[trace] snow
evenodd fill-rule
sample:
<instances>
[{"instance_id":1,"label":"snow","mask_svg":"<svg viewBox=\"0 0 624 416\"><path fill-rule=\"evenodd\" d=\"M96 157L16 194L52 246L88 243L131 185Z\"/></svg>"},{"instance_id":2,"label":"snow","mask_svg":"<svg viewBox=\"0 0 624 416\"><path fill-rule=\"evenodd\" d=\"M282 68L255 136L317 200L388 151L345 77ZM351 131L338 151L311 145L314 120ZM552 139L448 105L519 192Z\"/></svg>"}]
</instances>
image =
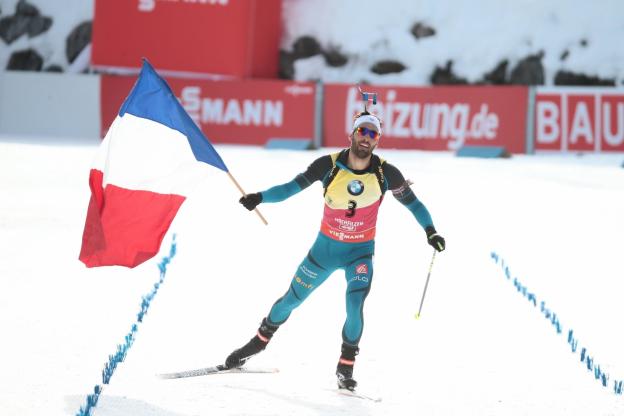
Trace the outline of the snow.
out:
<instances>
[{"instance_id":1,"label":"snow","mask_svg":"<svg viewBox=\"0 0 624 416\"><path fill-rule=\"evenodd\" d=\"M624 4L619 0L598 0L590 3L584 0L517 0L511 3L494 0L481 0L470 2L459 0L393 0L383 3L373 0L341 0L339 8L333 0L283 0L284 27L281 43L282 49L291 50L294 41L301 36L310 35L318 39L323 48L335 47L349 57L349 64L340 68L327 67L321 56L295 61L297 80L321 79L326 82L343 82L366 81L377 84L429 85L429 78L436 66L444 67L447 61L452 60L454 73L473 82L479 80L505 59L509 60L508 72L522 59L543 50L546 85L552 85L557 70L564 70L616 80L618 85L624 82L624 51L620 46L624 37L624 25L620 18L624 13ZM9 46L0 41L0 63L4 68L12 52L33 47L43 56L45 67L55 64L70 70L65 53L66 38L72 29L82 22L93 19L94 2L81 0L29 0L44 15L54 17L54 23L48 32L34 38L23 36ZM375 62L385 59L398 60L409 68L398 74L376 75L369 70ZM436 36L416 40L409 32L415 22L421 22L436 29ZM13 14L18 0L0 0L1 17ZM560 60L565 51L569 52L568 59Z\"/></svg>"},{"instance_id":2,"label":"snow","mask_svg":"<svg viewBox=\"0 0 624 416\"><path fill-rule=\"evenodd\" d=\"M519 0L511 3L492 0L469 2L458 0L393 0L382 5L376 0L343 0L339 8L330 0L284 0L284 33L282 39L282 49L290 50L294 41L301 36L314 36L324 48L335 47L351 58L346 66L338 68L327 67L320 56L296 61L296 80L321 79L326 82L350 82L362 80L375 84L427 85L436 66L443 67L452 59L454 73L473 82L478 81L506 58L509 62L508 72L521 59L543 51L546 85L553 85L555 72L563 70L624 81L624 54L616 39L624 39L624 27L620 18L624 10L624 3L618 0L602 0L590 3L583 0ZM378 60L397 60L409 68L398 74L376 75L369 70ZM417 40L410 34L411 27L418 21L437 30L435 35ZM559 58L567 49L569 57L563 61ZM587 41L587 46L580 45L582 40Z\"/></svg>"},{"instance_id":3,"label":"snow","mask_svg":"<svg viewBox=\"0 0 624 416\"><path fill-rule=\"evenodd\" d=\"M267 350L249 362L256 367L279 367L279 374L218 375L177 380L159 380L155 374L219 364L229 352L252 337L262 317L288 286L293 273L318 231L322 207L321 188L319 183L285 202L259 206L269 223L268 227L238 205L236 189L224 173L212 168L181 209L157 257L132 270L115 267L87 269L77 260L89 193L87 176L98 140L28 140L7 136L0 138L0 326L3 336L0 358L0 407L3 415L75 415L101 380L101 370L136 322L142 297L152 292L160 277L157 264L169 252L174 232L178 249L124 360L100 396L94 415L172 416L206 414L229 415L386 415L393 414L468 415L500 414L617 415L624 413L624 396L613 394L613 381L624 379L624 336L621 330L621 231L624 227L624 154L582 156L550 154L493 160L455 158L452 153L384 150L382 141L379 153L415 182L414 189L430 210L440 233L447 239L448 249L436 257L420 320L415 320L432 252L412 215L388 194L379 215L374 285L365 307L366 324L355 372L363 393L384 398L380 404L336 395L334 371L339 354L344 308L344 277L338 272L313 294L278 332ZM300 152L220 145L216 148L240 184L250 192L289 180L315 158L334 149ZM514 286L490 255L497 252L516 279L558 316L562 334ZM582 346L611 378L605 388L579 360ZM571 328L578 340L579 350L572 352L566 337Z\"/></svg>"},{"instance_id":4,"label":"snow","mask_svg":"<svg viewBox=\"0 0 624 416\"><path fill-rule=\"evenodd\" d=\"M12 53L18 51L33 48L43 57L44 69L51 65L57 65L73 73L81 68L71 69L66 54L66 44L67 38L73 29L80 24L93 19L94 9L94 1L72 0L57 1L53 0L27 0L28 3L38 8L42 16L53 17L53 23L49 30L31 39L27 34L22 36L9 45L0 40L0 63L4 69ZM20 0L0 0L1 18L14 14L16 5Z\"/></svg>"}]
</instances>

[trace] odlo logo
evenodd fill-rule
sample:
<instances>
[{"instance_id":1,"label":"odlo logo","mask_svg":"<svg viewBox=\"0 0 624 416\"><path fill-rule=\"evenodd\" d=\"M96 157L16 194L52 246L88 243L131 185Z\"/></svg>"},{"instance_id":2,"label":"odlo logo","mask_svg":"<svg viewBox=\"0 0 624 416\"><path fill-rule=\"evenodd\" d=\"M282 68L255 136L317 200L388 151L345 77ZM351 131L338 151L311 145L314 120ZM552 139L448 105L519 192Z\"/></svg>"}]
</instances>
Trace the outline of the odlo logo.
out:
<instances>
[{"instance_id":1,"label":"odlo logo","mask_svg":"<svg viewBox=\"0 0 624 416\"><path fill-rule=\"evenodd\" d=\"M348 187L348 192L352 195L357 196L362 194L364 190L364 185L361 181L357 180L353 180L348 184L347 189Z\"/></svg>"}]
</instances>

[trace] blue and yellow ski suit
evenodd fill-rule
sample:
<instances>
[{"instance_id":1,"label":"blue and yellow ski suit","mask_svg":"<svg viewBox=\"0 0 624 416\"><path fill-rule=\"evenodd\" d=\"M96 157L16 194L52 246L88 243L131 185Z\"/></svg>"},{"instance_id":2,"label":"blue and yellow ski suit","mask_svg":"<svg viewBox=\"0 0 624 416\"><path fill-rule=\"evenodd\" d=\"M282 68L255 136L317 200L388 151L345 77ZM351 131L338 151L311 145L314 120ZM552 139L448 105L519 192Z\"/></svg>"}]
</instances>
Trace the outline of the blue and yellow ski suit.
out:
<instances>
[{"instance_id":1,"label":"blue and yellow ski suit","mask_svg":"<svg viewBox=\"0 0 624 416\"><path fill-rule=\"evenodd\" d=\"M343 343L357 347L363 331L363 306L371 286L373 275L374 236L378 211L386 191L390 190L396 198L411 211L423 229L434 226L431 217L426 207L419 201L398 169L377 156L373 155L369 167L363 171L352 170L347 165L349 148L340 152L318 158L302 173L289 182L261 192L263 203L280 202L296 194L318 180L323 183L325 206L319 234L310 250L297 269L287 292L274 303L267 317L268 323L278 326L285 322L293 310L297 307L336 270L344 269L347 282L346 299L346 310L347 314L342 333Z\"/></svg>"}]
</instances>

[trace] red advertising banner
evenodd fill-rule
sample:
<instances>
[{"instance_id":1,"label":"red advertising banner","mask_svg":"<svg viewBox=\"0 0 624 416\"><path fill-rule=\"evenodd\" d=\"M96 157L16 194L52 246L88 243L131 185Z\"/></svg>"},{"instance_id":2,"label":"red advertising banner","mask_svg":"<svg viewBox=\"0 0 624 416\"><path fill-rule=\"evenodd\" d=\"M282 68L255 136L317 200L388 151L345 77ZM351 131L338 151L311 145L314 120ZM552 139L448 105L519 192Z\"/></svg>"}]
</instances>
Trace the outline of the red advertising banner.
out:
<instances>
[{"instance_id":1,"label":"red advertising banner","mask_svg":"<svg viewBox=\"0 0 624 416\"><path fill-rule=\"evenodd\" d=\"M560 88L538 88L536 95L535 112L534 146L536 151L547 150L581 152L624 152L624 89L610 88Z\"/></svg>"},{"instance_id":2,"label":"red advertising banner","mask_svg":"<svg viewBox=\"0 0 624 416\"><path fill-rule=\"evenodd\" d=\"M98 68L135 69L138 74L144 56L164 73L179 72L222 75L237 77L253 77L276 78L278 69L280 36L281 32L281 0L96 0L92 44L92 65Z\"/></svg>"},{"instance_id":3,"label":"red advertising banner","mask_svg":"<svg viewBox=\"0 0 624 416\"><path fill-rule=\"evenodd\" d=\"M378 93L378 104L371 109L380 116L384 124L380 146L386 148L436 150L455 150L464 145L504 146L511 153L526 153L526 117L528 98L528 87L463 86L435 87L389 87L365 86L364 90ZM354 114L364 109L356 86L334 84L324 86L324 146L343 147L348 145L347 137L351 130Z\"/></svg>"},{"instance_id":4,"label":"red advertising banner","mask_svg":"<svg viewBox=\"0 0 624 416\"><path fill-rule=\"evenodd\" d=\"M311 83L300 83L288 81L268 80L213 81L192 79L170 78L167 82L186 110L202 130L212 143L249 144L264 145L268 139L276 138L299 139L314 139L315 85ZM101 114L102 136L104 136L137 78L101 75Z\"/></svg>"}]
</instances>

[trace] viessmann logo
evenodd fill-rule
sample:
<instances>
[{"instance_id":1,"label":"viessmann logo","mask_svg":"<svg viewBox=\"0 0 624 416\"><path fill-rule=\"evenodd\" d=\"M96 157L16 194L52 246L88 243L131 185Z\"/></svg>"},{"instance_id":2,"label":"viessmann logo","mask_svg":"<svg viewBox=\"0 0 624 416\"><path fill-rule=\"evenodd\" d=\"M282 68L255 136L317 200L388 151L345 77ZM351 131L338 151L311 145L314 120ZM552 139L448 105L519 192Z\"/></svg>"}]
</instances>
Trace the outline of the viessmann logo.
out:
<instances>
[{"instance_id":1,"label":"viessmann logo","mask_svg":"<svg viewBox=\"0 0 624 416\"><path fill-rule=\"evenodd\" d=\"M201 87L197 86L190 86L182 88L180 103L196 123L224 125L278 127L283 126L284 112L284 103L279 100L262 100L210 97L203 97Z\"/></svg>"},{"instance_id":2,"label":"viessmann logo","mask_svg":"<svg viewBox=\"0 0 624 416\"><path fill-rule=\"evenodd\" d=\"M211 5L216 5L227 6L230 0L138 0L138 10L142 12L152 12L155 8L157 2L161 2L190 4Z\"/></svg>"},{"instance_id":3,"label":"viessmann logo","mask_svg":"<svg viewBox=\"0 0 624 416\"><path fill-rule=\"evenodd\" d=\"M383 133L388 136L399 138L432 139L438 138L449 139L448 146L450 150L455 150L462 146L467 139L495 140L498 134L499 116L495 113L490 111L487 103L482 103L476 112L469 103L427 103L399 101L396 90L391 89L383 96L379 95L380 100L375 109L384 121ZM348 92L345 131L349 134L353 121L352 117L356 112L361 111L361 101L357 88L350 88Z\"/></svg>"}]
</instances>

